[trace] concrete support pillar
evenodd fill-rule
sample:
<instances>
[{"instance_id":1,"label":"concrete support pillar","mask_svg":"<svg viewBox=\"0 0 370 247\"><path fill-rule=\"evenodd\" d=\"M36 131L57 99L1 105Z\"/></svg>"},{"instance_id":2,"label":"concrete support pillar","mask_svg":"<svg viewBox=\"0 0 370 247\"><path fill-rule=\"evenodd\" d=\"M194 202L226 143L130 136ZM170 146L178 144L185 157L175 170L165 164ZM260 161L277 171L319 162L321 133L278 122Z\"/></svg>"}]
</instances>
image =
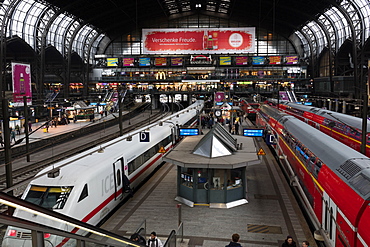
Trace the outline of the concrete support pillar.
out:
<instances>
[{"instance_id":1,"label":"concrete support pillar","mask_svg":"<svg viewBox=\"0 0 370 247\"><path fill-rule=\"evenodd\" d=\"M335 111L338 112L339 110L339 102L337 99L335 102Z\"/></svg>"},{"instance_id":2,"label":"concrete support pillar","mask_svg":"<svg viewBox=\"0 0 370 247\"><path fill-rule=\"evenodd\" d=\"M326 100L322 100L322 108L327 109L327 101Z\"/></svg>"},{"instance_id":3,"label":"concrete support pillar","mask_svg":"<svg viewBox=\"0 0 370 247\"><path fill-rule=\"evenodd\" d=\"M343 103L342 112L343 113L345 114L346 112L346 101L343 101L342 105Z\"/></svg>"},{"instance_id":4,"label":"concrete support pillar","mask_svg":"<svg viewBox=\"0 0 370 247\"><path fill-rule=\"evenodd\" d=\"M153 94L152 97L152 109L156 109L160 108L160 95L158 94Z\"/></svg>"}]
</instances>

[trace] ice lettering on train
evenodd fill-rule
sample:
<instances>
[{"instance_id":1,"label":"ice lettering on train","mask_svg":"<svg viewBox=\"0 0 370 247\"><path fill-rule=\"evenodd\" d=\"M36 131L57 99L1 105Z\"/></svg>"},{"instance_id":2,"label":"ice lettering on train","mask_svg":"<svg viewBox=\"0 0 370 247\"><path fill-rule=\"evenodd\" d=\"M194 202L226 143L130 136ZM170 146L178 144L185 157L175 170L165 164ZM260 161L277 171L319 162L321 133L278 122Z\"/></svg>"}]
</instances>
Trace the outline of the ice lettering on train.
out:
<instances>
[{"instance_id":1,"label":"ice lettering on train","mask_svg":"<svg viewBox=\"0 0 370 247\"><path fill-rule=\"evenodd\" d=\"M102 196L107 193L114 188L114 175L112 172L111 174L107 176L103 179L102 180Z\"/></svg>"}]
</instances>

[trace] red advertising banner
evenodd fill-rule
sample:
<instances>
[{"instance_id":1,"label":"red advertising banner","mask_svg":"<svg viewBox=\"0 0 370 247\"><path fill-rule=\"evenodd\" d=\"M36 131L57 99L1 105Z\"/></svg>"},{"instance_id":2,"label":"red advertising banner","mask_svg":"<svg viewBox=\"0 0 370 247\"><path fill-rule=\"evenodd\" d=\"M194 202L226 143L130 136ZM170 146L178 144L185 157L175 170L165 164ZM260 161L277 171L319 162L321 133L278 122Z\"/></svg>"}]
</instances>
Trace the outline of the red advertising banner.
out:
<instances>
[{"instance_id":1,"label":"red advertising banner","mask_svg":"<svg viewBox=\"0 0 370 247\"><path fill-rule=\"evenodd\" d=\"M269 64L277 64L275 65L281 64L281 56L269 56L269 62L270 60Z\"/></svg>"},{"instance_id":2,"label":"red advertising banner","mask_svg":"<svg viewBox=\"0 0 370 247\"><path fill-rule=\"evenodd\" d=\"M129 66L127 67L131 66L134 66L134 58L123 58L123 66L126 66L124 67Z\"/></svg>"},{"instance_id":3,"label":"red advertising banner","mask_svg":"<svg viewBox=\"0 0 370 247\"><path fill-rule=\"evenodd\" d=\"M236 57L236 65L247 65L248 63L248 57L244 56L240 57Z\"/></svg>"},{"instance_id":4,"label":"red advertising banner","mask_svg":"<svg viewBox=\"0 0 370 247\"><path fill-rule=\"evenodd\" d=\"M143 29L143 53L146 54L200 54L198 53L207 54L242 53L251 53L255 52L255 28L229 28L207 29L200 28L198 29L192 29Z\"/></svg>"},{"instance_id":5,"label":"red advertising banner","mask_svg":"<svg viewBox=\"0 0 370 247\"><path fill-rule=\"evenodd\" d=\"M32 103L31 79L31 73L30 65L28 64L12 63L12 72L13 94L13 102L15 106L23 106L23 96L27 96L27 104L31 105Z\"/></svg>"},{"instance_id":6,"label":"red advertising banner","mask_svg":"<svg viewBox=\"0 0 370 247\"><path fill-rule=\"evenodd\" d=\"M155 66L166 66L167 64L167 58L163 57L156 57L155 60Z\"/></svg>"}]
</instances>

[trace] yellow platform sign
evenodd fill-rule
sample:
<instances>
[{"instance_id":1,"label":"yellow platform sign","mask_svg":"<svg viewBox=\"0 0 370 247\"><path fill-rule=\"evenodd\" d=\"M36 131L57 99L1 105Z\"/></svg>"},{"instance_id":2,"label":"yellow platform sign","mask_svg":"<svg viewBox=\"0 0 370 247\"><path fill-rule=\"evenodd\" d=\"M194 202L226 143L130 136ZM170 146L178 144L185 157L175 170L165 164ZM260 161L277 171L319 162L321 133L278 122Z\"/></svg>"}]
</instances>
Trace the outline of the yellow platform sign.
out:
<instances>
[{"instance_id":1,"label":"yellow platform sign","mask_svg":"<svg viewBox=\"0 0 370 247\"><path fill-rule=\"evenodd\" d=\"M159 153L166 153L166 151L164 147L162 146L161 146L158 152Z\"/></svg>"},{"instance_id":2,"label":"yellow platform sign","mask_svg":"<svg viewBox=\"0 0 370 247\"><path fill-rule=\"evenodd\" d=\"M261 148L260 148L257 154L258 155L266 155L265 151Z\"/></svg>"}]
</instances>

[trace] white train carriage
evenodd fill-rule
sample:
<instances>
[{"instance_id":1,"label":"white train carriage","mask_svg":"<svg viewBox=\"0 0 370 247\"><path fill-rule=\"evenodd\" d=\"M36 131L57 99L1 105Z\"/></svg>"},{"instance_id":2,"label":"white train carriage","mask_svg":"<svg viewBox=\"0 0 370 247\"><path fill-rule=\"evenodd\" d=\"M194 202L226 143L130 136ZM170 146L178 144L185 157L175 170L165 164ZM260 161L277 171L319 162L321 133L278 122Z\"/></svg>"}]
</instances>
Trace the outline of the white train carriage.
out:
<instances>
[{"instance_id":1,"label":"white train carriage","mask_svg":"<svg viewBox=\"0 0 370 247\"><path fill-rule=\"evenodd\" d=\"M157 153L161 147L169 150L176 140L177 127L183 125L195 116L203 106L203 101L199 101L184 110L164 119L111 141L103 145L74 156L47 168L40 172L28 186L22 198L36 204L93 225L97 224L123 200L129 194L127 190L127 180L132 187L138 186L162 161L162 153ZM2 245L3 247L14 246L31 246L31 235L29 230L12 227L8 227ZM34 215L26 211L16 210L13 216L26 219L74 233L83 234L78 229L66 224L56 222L41 216ZM75 246L75 242L71 240L46 234L45 246Z\"/></svg>"}]
</instances>

